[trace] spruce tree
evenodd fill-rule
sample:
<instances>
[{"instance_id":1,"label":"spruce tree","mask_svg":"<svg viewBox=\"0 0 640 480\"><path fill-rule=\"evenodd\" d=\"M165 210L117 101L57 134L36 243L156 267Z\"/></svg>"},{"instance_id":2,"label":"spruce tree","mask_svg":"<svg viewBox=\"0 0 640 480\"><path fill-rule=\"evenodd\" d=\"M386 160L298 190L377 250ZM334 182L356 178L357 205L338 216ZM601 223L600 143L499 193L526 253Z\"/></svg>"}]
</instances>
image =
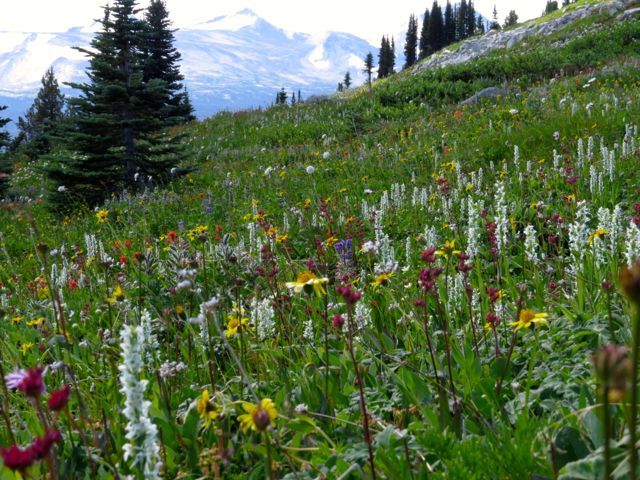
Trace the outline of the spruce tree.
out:
<instances>
[{"instance_id":1,"label":"spruce tree","mask_svg":"<svg viewBox=\"0 0 640 480\"><path fill-rule=\"evenodd\" d=\"M49 68L40 81L42 85L34 101L23 117L19 118L18 123L20 142L25 144L24 153L33 160L42 155L49 153L55 144L59 142L55 134L62 128L60 124L64 117L63 109L65 102L64 96L61 92L56 78L52 68Z\"/></svg>"},{"instance_id":2,"label":"spruce tree","mask_svg":"<svg viewBox=\"0 0 640 480\"><path fill-rule=\"evenodd\" d=\"M286 105L288 97L284 87L282 87L280 91L278 93L276 99L276 104L279 105Z\"/></svg>"},{"instance_id":3,"label":"spruce tree","mask_svg":"<svg viewBox=\"0 0 640 480\"><path fill-rule=\"evenodd\" d=\"M466 30L467 36L472 36L476 34L477 26L476 14L475 7L472 0L469 0L467 9L466 24Z\"/></svg>"},{"instance_id":4,"label":"spruce tree","mask_svg":"<svg viewBox=\"0 0 640 480\"><path fill-rule=\"evenodd\" d=\"M349 71L348 70L345 74L343 81L343 82L345 89L349 89L352 83L351 76Z\"/></svg>"},{"instance_id":5,"label":"spruce tree","mask_svg":"<svg viewBox=\"0 0 640 480\"><path fill-rule=\"evenodd\" d=\"M417 54L418 38L417 34L418 24L417 19L415 15L411 14L409 20L408 27L406 35L406 40L404 50L405 57L405 61L404 68L408 68L415 64L417 60Z\"/></svg>"},{"instance_id":6,"label":"spruce tree","mask_svg":"<svg viewBox=\"0 0 640 480\"><path fill-rule=\"evenodd\" d=\"M395 41L393 37L392 36L390 47L388 53L388 57L389 75L394 74L395 72L396 52Z\"/></svg>"},{"instance_id":7,"label":"spruce tree","mask_svg":"<svg viewBox=\"0 0 640 480\"><path fill-rule=\"evenodd\" d=\"M490 29L495 30L499 30L501 29L500 25L498 21L498 14L496 5L494 3L494 6L492 16L492 21L490 27Z\"/></svg>"},{"instance_id":8,"label":"spruce tree","mask_svg":"<svg viewBox=\"0 0 640 480\"><path fill-rule=\"evenodd\" d=\"M455 42L456 36L457 23L451 3L447 1L444 14L444 44L449 45Z\"/></svg>"},{"instance_id":9,"label":"spruce tree","mask_svg":"<svg viewBox=\"0 0 640 480\"><path fill-rule=\"evenodd\" d=\"M428 8L427 8L423 17L423 19L420 37L419 46L420 51L419 54L419 59L421 60L427 57L431 52L431 48L429 44L429 30L430 12Z\"/></svg>"},{"instance_id":10,"label":"spruce tree","mask_svg":"<svg viewBox=\"0 0 640 480\"><path fill-rule=\"evenodd\" d=\"M386 36L383 36L381 42L378 58L378 79L386 78L389 74L389 63L388 65L389 57L390 45Z\"/></svg>"},{"instance_id":11,"label":"spruce tree","mask_svg":"<svg viewBox=\"0 0 640 480\"><path fill-rule=\"evenodd\" d=\"M428 29L428 42L434 52L440 50L444 45L444 23L441 9L436 0L434 1L431 10Z\"/></svg>"},{"instance_id":12,"label":"spruce tree","mask_svg":"<svg viewBox=\"0 0 640 480\"><path fill-rule=\"evenodd\" d=\"M476 30L476 32L480 34L484 34L486 29L484 20L483 19L479 14L477 17Z\"/></svg>"},{"instance_id":13,"label":"spruce tree","mask_svg":"<svg viewBox=\"0 0 640 480\"><path fill-rule=\"evenodd\" d=\"M468 37L467 30L467 23L468 6L466 0L461 0L460 4L458 8L456 19L456 40L462 40Z\"/></svg>"},{"instance_id":14,"label":"spruce tree","mask_svg":"<svg viewBox=\"0 0 640 480\"><path fill-rule=\"evenodd\" d=\"M164 0L151 0L145 13L146 27L143 34L142 54L143 58L143 81L148 82L156 82L156 86L160 91L155 100L158 104L153 106L166 126L181 124L194 120L193 111L188 98L185 94L182 83L184 78L179 69L180 54L174 45L175 39Z\"/></svg>"},{"instance_id":15,"label":"spruce tree","mask_svg":"<svg viewBox=\"0 0 640 480\"><path fill-rule=\"evenodd\" d=\"M512 25L516 25L518 22L518 16L515 11L516 10L511 10L508 15L505 19L504 26L507 27Z\"/></svg>"},{"instance_id":16,"label":"spruce tree","mask_svg":"<svg viewBox=\"0 0 640 480\"><path fill-rule=\"evenodd\" d=\"M371 81L373 69L373 55L370 51L366 56L364 60L364 67L363 72L368 75L367 76L367 83L370 89L371 87Z\"/></svg>"},{"instance_id":17,"label":"spruce tree","mask_svg":"<svg viewBox=\"0 0 640 480\"><path fill-rule=\"evenodd\" d=\"M558 10L558 4L557 0L547 0L544 13L547 14L551 13L557 10Z\"/></svg>"},{"instance_id":18,"label":"spruce tree","mask_svg":"<svg viewBox=\"0 0 640 480\"><path fill-rule=\"evenodd\" d=\"M7 151L10 141L10 135L4 128L11 120L0 116L0 197L4 196L8 186L12 169L11 159ZM8 107L4 106L0 106L0 113Z\"/></svg>"},{"instance_id":19,"label":"spruce tree","mask_svg":"<svg viewBox=\"0 0 640 480\"><path fill-rule=\"evenodd\" d=\"M69 85L81 92L80 96L69 100L73 123L66 134L69 154L55 157L47 168L48 176L58 188L50 196L55 208L67 208L71 200L81 201L89 205L96 205L110 194L127 187L135 187L137 179L151 177L156 181L170 178L170 170L178 164L180 157L175 148L168 147L160 131L166 124L166 116L154 109L166 99L165 81L149 77L145 82L145 70L147 55L143 54L148 44L148 26L137 17L136 0L114 0L112 6L104 7L104 17L100 22L102 29L92 39L91 50L76 48L89 57L88 83Z\"/></svg>"}]
</instances>

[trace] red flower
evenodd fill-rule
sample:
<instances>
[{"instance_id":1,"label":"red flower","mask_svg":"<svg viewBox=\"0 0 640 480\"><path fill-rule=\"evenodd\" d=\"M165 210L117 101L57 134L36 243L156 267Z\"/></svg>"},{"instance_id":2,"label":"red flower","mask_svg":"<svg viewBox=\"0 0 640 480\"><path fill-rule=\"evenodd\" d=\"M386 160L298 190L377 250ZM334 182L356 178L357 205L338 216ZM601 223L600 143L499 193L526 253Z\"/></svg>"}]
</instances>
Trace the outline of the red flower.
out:
<instances>
[{"instance_id":1,"label":"red flower","mask_svg":"<svg viewBox=\"0 0 640 480\"><path fill-rule=\"evenodd\" d=\"M63 439L60 433L57 429L54 428L48 431L47 431L44 437L35 437L32 442L31 446L29 447L32 451L32 455L35 460L39 460L44 458L48 456L54 444L59 442Z\"/></svg>"},{"instance_id":2,"label":"red flower","mask_svg":"<svg viewBox=\"0 0 640 480\"><path fill-rule=\"evenodd\" d=\"M333 318L332 323L333 327L337 329L342 329L342 328L344 324L344 319L340 314L336 314Z\"/></svg>"},{"instance_id":3,"label":"red flower","mask_svg":"<svg viewBox=\"0 0 640 480\"><path fill-rule=\"evenodd\" d=\"M70 386L67 384L62 387L62 388L51 393L47 401L47 405L51 411L59 411L65 408L68 402L70 394Z\"/></svg>"},{"instance_id":4,"label":"red flower","mask_svg":"<svg viewBox=\"0 0 640 480\"><path fill-rule=\"evenodd\" d=\"M346 304L352 306L356 304L361 298L361 293L357 291L351 290L350 285L346 285L337 288L337 292L342 296Z\"/></svg>"},{"instance_id":5,"label":"red flower","mask_svg":"<svg viewBox=\"0 0 640 480\"><path fill-rule=\"evenodd\" d=\"M26 396L37 398L45 391L45 385L43 379L43 368L39 366L29 369L27 373L16 387Z\"/></svg>"},{"instance_id":6,"label":"red flower","mask_svg":"<svg viewBox=\"0 0 640 480\"><path fill-rule=\"evenodd\" d=\"M71 291L72 291L78 288L78 284L76 280L71 278L72 279L68 279L67 284L68 289Z\"/></svg>"},{"instance_id":7,"label":"red flower","mask_svg":"<svg viewBox=\"0 0 640 480\"><path fill-rule=\"evenodd\" d=\"M16 445L14 445L7 449L2 449L1 453L4 464L4 466L14 471L18 471L23 472L32 465L35 459L31 448L22 449Z\"/></svg>"}]
</instances>

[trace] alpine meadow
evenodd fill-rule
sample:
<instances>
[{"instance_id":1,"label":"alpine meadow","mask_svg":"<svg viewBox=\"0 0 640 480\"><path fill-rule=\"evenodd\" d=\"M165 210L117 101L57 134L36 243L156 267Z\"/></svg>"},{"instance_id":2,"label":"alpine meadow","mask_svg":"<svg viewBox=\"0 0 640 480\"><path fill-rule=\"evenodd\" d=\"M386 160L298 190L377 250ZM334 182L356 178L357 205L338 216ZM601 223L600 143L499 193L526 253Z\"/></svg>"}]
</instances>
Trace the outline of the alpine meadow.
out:
<instances>
[{"instance_id":1,"label":"alpine meadow","mask_svg":"<svg viewBox=\"0 0 640 480\"><path fill-rule=\"evenodd\" d=\"M76 45L86 62L84 81L62 81L55 61L44 73L32 105L9 131L10 104L0 111L0 480L63 479L300 479L633 480L639 478L640 422L640 0L541 1L540 17L520 23L517 7L485 19L471 0L426 3L420 12L406 11L408 22L402 37L381 32L380 51L357 52L358 65L335 71L335 92L307 96L304 84L274 85L272 103L198 119L170 11L164 0L111 0L102 10L90 45Z\"/></svg>"}]
</instances>

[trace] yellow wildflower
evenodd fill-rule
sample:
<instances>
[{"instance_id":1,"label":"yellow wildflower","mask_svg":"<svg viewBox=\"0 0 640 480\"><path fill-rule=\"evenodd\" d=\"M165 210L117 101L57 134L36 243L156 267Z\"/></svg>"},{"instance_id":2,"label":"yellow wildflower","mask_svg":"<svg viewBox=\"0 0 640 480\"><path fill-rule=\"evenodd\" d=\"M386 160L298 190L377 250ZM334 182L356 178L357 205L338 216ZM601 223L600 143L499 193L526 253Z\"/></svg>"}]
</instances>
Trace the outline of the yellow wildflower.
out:
<instances>
[{"instance_id":1,"label":"yellow wildflower","mask_svg":"<svg viewBox=\"0 0 640 480\"><path fill-rule=\"evenodd\" d=\"M309 271L300 272L295 282L286 282L286 287L294 289L294 293L300 293L303 289L308 293L314 291L319 298L327 293L322 285L328 282L328 278L321 278Z\"/></svg>"},{"instance_id":2,"label":"yellow wildflower","mask_svg":"<svg viewBox=\"0 0 640 480\"><path fill-rule=\"evenodd\" d=\"M534 325L540 324L545 325L548 323L546 319L548 317L548 313L540 312L541 313L536 313L531 310L527 309L523 309L520 313L517 321L509 323L509 325L515 327L516 331L524 328L527 329Z\"/></svg>"},{"instance_id":3,"label":"yellow wildflower","mask_svg":"<svg viewBox=\"0 0 640 480\"><path fill-rule=\"evenodd\" d=\"M35 319L27 322L27 326L38 326L44 322L45 318L43 317L39 317Z\"/></svg>"},{"instance_id":4,"label":"yellow wildflower","mask_svg":"<svg viewBox=\"0 0 640 480\"><path fill-rule=\"evenodd\" d=\"M371 282L371 285L376 289L381 285L386 285L389 281L394 275L393 273L382 273L378 275L377 275L373 282Z\"/></svg>"},{"instance_id":5,"label":"yellow wildflower","mask_svg":"<svg viewBox=\"0 0 640 480\"><path fill-rule=\"evenodd\" d=\"M108 222L109 210L105 209L101 209L96 212L96 216L98 223L104 223Z\"/></svg>"},{"instance_id":6,"label":"yellow wildflower","mask_svg":"<svg viewBox=\"0 0 640 480\"><path fill-rule=\"evenodd\" d=\"M12 317L11 322L14 324L20 323L23 319L23 316L17 315L16 315Z\"/></svg>"},{"instance_id":7,"label":"yellow wildflower","mask_svg":"<svg viewBox=\"0 0 640 480\"><path fill-rule=\"evenodd\" d=\"M115 285L117 286L113 289L112 296L108 298L107 297L107 302L111 304L118 302L120 302L125 299L125 294L123 290L120 285Z\"/></svg>"},{"instance_id":8,"label":"yellow wildflower","mask_svg":"<svg viewBox=\"0 0 640 480\"><path fill-rule=\"evenodd\" d=\"M271 423L275 420L278 414L275 404L271 399L266 398L261 400L259 404L254 404L247 402L242 402L242 407L246 413L239 415L237 418L240 423L243 432L245 432L250 428L255 431L260 432L266 430Z\"/></svg>"},{"instance_id":9,"label":"yellow wildflower","mask_svg":"<svg viewBox=\"0 0 640 480\"><path fill-rule=\"evenodd\" d=\"M30 342L25 342L21 344L20 351L23 356L24 355L32 348L33 348L34 344Z\"/></svg>"},{"instance_id":10,"label":"yellow wildflower","mask_svg":"<svg viewBox=\"0 0 640 480\"><path fill-rule=\"evenodd\" d=\"M455 249L455 240L445 241L445 245L435 252L438 256L439 255L443 256L448 259L451 255L457 255L461 253L461 251Z\"/></svg>"},{"instance_id":11,"label":"yellow wildflower","mask_svg":"<svg viewBox=\"0 0 640 480\"><path fill-rule=\"evenodd\" d=\"M211 403L209 393L207 389L205 389L197 400L196 409L201 418L205 423L205 427L209 427L210 423L218 419L222 410L214 407Z\"/></svg>"},{"instance_id":12,"label":"yellow wildflower","mask_svg":"<svg viewBox=\"0 0 640 480\"><path fill-rule=\"evenodd\" d=\"M208 226L203 225L199 225L194 228L188 231L188 238L192 241L197 239L201 241L204 241L208 232Z\"/></svg>"},{"instance_id":13,"label":"yellow wildflower","mask_svg":"<svg viewBox=\"0 0 640 480\"><path fill-rule=\"evenodd\" d=\"M598 228L594 233L589 236L588 240L588 244L592 244L595 240L599 239L604 236L608 235L609 232L602 228Z\"/></svg>"},{"instance_id":14,"label":"yellow wildflower","mask_svg":"<svg viewBox=\"0 0 640 480\"><path fill-rule=\"evenodd\" d=\"M243 330L248 327L250 321L248 317L244 317L245 311L241 306L239 307L234 303L231 313L227 317L227 328L225 331L225 336L229 338L237 334L239 330Z\"/></svg>"}]
</instances>

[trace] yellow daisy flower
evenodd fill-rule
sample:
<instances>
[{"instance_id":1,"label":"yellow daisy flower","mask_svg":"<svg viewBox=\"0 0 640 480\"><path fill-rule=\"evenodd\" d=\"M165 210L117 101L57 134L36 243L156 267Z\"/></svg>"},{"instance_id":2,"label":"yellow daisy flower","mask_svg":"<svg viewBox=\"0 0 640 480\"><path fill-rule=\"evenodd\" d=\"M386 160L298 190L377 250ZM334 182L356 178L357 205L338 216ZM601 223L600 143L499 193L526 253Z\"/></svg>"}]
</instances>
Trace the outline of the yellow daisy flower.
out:
<instances>
[{"instance_id":1,"label":"yellow daisy flower","mask_svg":"<svg viewBox=\"0 0 640 480\"><path fill-rule=\"evenodd\" d=\"M328 282L328 278L321 278L310 271L305 271L300 273L295 281L286 283L286 287L294 290L295 293L300 293L303 289L308 293L314 291L318 297L320 297L326 294L326 290L324 289L323 285Z\"/></svg>"},{"instance_id":2,"label":"yellow daisy flower","mask_svg":"<svg viewBox=\"0 0 640 480\"><path fill-rule=\"evenodd\" d=\"M101 209L96 212L96 216L98 223L104 223L108 222L109 210L105 209Z\"/></svg>"},{"instance_id":3,"label":"yellow daisy flower","mask_svg":"<svg viewBox=\"0 0 640 480\"><path fill-rule=\"evenodd\" d=\"M517 321L511 323L508 325L515 327L516 331L524 328L527 329L533 325L537 325L539 324L544 325L548 324L546 318L548 317L548 313L540 312L541 313L536 313L531 310L527 309L523 309L520 313Z\"/></svg>"},{"instance_id":4,"label":"yellow daisy flower","mask_svg":"<svg viewBox=\"0 0 640 480\"><path fill-rule=\"evenodd\" d=\"M125 294L123 290L120 285L115 285L117 286L113 289L112 296L108 298L107 297L107 302L111 304L118 302L120 302L125 299Z\"/></svg>"},{"instance_id":5,"label":"yellow daisy flower","mask_svg":"<svg viewBox=\"0 0 640 480\"><path fill-rule=\"evenodd\" d=\"M211 422L217 420L219 417L221 412L220 409L216 408L212 405L208 390L206 388L197 400L196 409L201 418L205 423L205 427L209 426Z\"/></svg>"},{"instance_id":6,"label":"yellow daisy flower","mask_svg":"<svg viewBox=\"0 0 640 480\"><path fill-rule=\"evenodd\" d=\"M383 273L376 276L373 282L371 282L371 285L376 289L381 285L386 285L389 281L394 275L394 273Z\"/></svg>"},{"instance_id":7,"label":"yellow daisy flower","mask_svg":"<svg viewBox=\"0 0 640 480\"><path fill-rule=\"evenodd\" d=\"M439 255L443 256L448 259L451 255L456 255L461 253L461 251L455 249L455 240L445 241L445 245L435 252L438 256Z\"/></svg>"},{"instance_id":8,"label":"yellow daisy flower","mask_svg":"<svg viewBox=\"0 0 640 480\"><path fill-rule=\"evenodd\" d=\"M276 418L278 414L275 404L271 399L266 398L261 400L259 404L252 404L248 402L243 402L242 407L246 413L239 415L237 418L244 433L250 428L255 431L264 431Z\"/></svg>"}]
</instances>

